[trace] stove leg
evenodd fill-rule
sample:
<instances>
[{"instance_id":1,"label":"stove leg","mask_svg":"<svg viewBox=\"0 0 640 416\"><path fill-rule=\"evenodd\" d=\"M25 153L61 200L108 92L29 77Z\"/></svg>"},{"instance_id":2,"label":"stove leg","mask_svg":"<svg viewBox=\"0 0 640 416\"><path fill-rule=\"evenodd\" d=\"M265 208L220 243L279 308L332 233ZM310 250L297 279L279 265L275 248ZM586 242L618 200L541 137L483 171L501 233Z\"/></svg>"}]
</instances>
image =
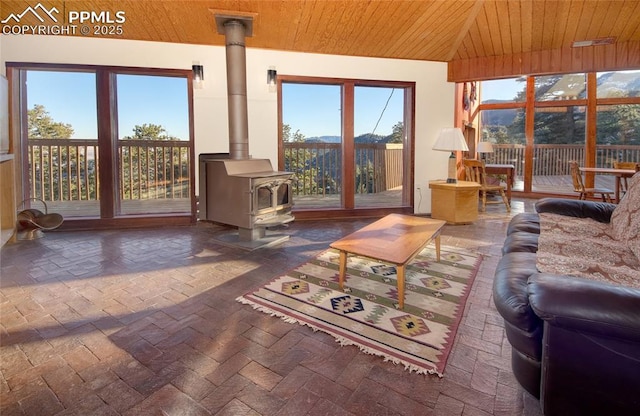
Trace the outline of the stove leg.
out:
<instances>
[{"instance_id":1,"label":"stove leg","mask_svg":"<svg viewBox=\"0 0 640 416\"><path fill-rule=\"evenodd\" d=\"M265 227L257 227L252 229L244 228L238 228L239 236L240 241L254 241L265 237L266 231Z\"/></svg>"}]
</instances>

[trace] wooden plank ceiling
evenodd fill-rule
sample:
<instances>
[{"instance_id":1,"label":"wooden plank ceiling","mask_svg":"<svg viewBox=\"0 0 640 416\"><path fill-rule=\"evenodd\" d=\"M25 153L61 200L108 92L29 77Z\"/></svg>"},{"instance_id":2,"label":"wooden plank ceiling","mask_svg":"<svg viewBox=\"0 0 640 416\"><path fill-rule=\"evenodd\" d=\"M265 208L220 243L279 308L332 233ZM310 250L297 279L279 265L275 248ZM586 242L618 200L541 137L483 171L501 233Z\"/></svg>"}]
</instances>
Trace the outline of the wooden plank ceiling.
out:
<instances>
[{"instance_id":1,"label":"wooden plank ceiling","mask_svg":"<svg viewBox=\"0 0 640 416\"><path fill-rule=\"evenodd\" d=\"M122 35L99 35L103 37L192 44L224 45L224 37L216 32L214 13L245 15L253 16L253 36L246 40L247 47L313 53L450 62L568 48L575 41L613 37L616 43L640 43L640 0L442 0L438 1L342 0L69 0L65 1L39 1L46 9L57 8L60 17L66 21L70 11L108 12L113 19L117 11L124 11L126 16ZM11 13L18 14L38 1L1 0L0 17L5 20ZM41 24L31 12L21 17L20 24ZM78 30L75 36L98 36L92 34L84 35Z\"/></svg>"}]
</instances>

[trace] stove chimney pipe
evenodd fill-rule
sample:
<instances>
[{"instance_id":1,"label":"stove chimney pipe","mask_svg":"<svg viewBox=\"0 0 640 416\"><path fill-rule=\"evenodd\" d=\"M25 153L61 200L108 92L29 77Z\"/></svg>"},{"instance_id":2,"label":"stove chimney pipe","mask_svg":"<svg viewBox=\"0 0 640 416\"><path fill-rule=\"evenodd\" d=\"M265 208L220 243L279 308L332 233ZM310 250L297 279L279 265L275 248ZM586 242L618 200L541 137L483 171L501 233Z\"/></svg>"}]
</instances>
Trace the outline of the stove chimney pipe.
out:
<instances>
[{"instance_id":1,"label":"stove chimney pipe","mask_svg":"<svg viewBox=\"0 0 640 416\"><path fill-rule=\"evenodd\" d=\"M251 18L215 15L218 28L218 32L225 34L228 107L229 129L229 150L230 158L238 160L249 159L248 119L247 108L246 61L245 36L251 36L252 29Z\"/></svg>"}]
</instances>

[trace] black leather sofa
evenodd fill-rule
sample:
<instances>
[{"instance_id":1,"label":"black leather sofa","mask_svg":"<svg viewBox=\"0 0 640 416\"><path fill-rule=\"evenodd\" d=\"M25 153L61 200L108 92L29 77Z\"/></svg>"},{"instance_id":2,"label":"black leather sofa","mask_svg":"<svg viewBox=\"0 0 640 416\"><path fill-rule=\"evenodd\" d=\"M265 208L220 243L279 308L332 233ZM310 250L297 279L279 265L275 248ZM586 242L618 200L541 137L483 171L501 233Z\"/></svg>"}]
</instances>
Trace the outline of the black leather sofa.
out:
<instances>
[{"instance_id":1,"label":"black leather sofa","mask_svg":"<svg viewBox=\"0 0 640 416\"><path fill-rule=\"evenodd\" d=\"M493 291L494 302L504 321L507 337L512 347L512 371L524 389L539 399L544 415L640 415L640 290L586 279L537 272L536 254L540 229L539 212L548 212L582 218L590 217L600 222L608 222L616 205L598 202L553 198L538 201L535 213L522 213L515 216L509 225L503 248L503 255L496 269Z\"/></svg>"}]
</instances>

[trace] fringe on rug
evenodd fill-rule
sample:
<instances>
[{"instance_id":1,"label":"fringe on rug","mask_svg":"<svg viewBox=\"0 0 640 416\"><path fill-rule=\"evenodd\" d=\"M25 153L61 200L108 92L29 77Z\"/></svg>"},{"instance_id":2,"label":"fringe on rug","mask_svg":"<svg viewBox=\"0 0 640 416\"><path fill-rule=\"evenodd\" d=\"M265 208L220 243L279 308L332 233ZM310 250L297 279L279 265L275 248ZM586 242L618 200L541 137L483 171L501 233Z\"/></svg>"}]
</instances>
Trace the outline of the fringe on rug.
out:
<instances>
[{"instance_id":1,"label":"fringe on rug","mask_svg":"<svg viewBox=\"0 0 640 416\"><path fill-rule=\"evenodd\" d=\"M363 352L367 354L382 357L384 362L391 362L396 365L400 364L404 366L405 370L419 374L427 374L436 375L442 379L443 374L434 369L426 369L407 362L403 360L391 357L376 350L362 345L356 342L338 335L327 330L319 328L309 323L304 322L280 312L246 299L243 295L235 299L240 303L251 306L254 309L274 317L278 317L288 323L296 323L303 326L308 326L315 332L320 331L330 335L342 346L348 346L352 345L358 347Z\"/></svg>"}]
</instances>

